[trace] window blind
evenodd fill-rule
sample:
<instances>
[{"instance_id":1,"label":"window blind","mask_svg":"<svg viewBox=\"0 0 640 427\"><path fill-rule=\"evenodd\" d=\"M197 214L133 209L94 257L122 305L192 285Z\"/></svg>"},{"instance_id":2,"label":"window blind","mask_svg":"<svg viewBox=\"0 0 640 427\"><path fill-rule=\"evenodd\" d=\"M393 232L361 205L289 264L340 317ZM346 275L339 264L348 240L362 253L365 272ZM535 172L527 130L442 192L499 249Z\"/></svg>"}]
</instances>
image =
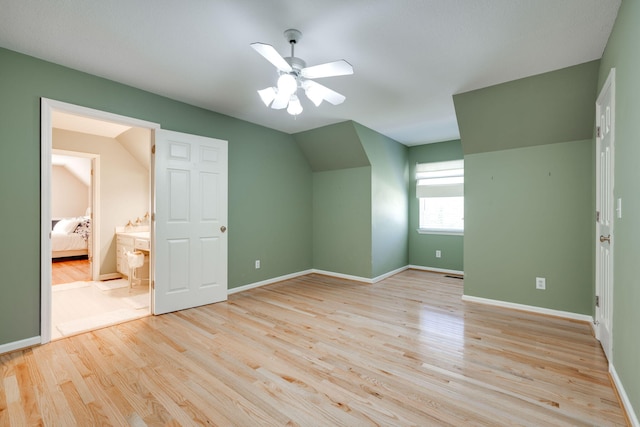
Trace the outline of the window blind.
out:
<instances>
[{"instance_id":1,"label":"window blind","mask_svg":"<svg viewBox=\"0 0 640 427\"><path fill-rule=\"evenodd\" d=\"M437 197L459 197L464 196L464 159L451 161L427 163L418 163L416 166L416 197L420 198Z\"/></svg>"}]
</instances>

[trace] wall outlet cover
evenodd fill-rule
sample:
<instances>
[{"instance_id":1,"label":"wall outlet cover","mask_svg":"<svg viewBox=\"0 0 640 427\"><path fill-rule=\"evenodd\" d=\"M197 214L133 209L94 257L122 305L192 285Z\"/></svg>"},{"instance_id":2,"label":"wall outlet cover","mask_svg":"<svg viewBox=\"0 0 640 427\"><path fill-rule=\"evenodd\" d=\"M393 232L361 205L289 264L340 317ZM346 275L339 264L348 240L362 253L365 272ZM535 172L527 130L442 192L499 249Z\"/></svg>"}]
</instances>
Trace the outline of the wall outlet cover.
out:
<instances>
[{"instance_id":1,"label":"wall outlet cover","mask_svg":"<svg viewBox=\"0 0 640 427\"><path fill-rule=\"evenodd\" d=\"M547 289L546 288L546 279L541 277L536 277L536 289L543 290Z\"/></svg>"}]
</instances>

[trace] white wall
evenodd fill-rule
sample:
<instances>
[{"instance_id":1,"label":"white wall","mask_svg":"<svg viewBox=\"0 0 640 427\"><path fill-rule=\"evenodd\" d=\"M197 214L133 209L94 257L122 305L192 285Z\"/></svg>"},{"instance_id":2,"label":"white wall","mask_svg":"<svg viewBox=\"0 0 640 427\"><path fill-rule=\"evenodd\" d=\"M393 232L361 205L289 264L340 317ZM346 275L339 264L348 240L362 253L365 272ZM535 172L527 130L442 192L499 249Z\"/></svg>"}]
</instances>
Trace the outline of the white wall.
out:
<instances>
[{"instance_id":1,"label":"white wall","mask_svg":"<svg viewBox=\"0 0 640 427\"><path fill-rule=\"evenodd\" d=\"M75 217L84 215L87 208L90 204L89 197L89 187L82 182L63 166L53 164L52 169L51 185L52 193L52 219L58 219L68 217Z\"/></svg>"},{"instance_id":2,"label":"white wall","mask_svg":"<svg viewBox=\"0 0 640 427\"><path fill-rule=\"evenodd\" d=\"M150 192L149 171L134 158L116 139L57 129L53 129L53 148L81 152L92 153L100 155L100 239L100 274L116 273L116 249L115 226L124 226L129 220L135 221L137 217L142 217L150 208ZM150 144L150 140L144 141L140 140L140 144Z\"/></svg>"}]
</instances>

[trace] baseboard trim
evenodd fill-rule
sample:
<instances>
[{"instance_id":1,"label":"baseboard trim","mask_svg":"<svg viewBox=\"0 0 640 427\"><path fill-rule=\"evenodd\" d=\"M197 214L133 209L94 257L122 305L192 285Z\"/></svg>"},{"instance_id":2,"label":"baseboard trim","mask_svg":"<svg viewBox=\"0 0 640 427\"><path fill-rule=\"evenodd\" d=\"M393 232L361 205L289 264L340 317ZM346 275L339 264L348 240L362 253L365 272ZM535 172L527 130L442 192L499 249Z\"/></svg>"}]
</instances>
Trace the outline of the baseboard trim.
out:
<instances>
[{"instance_id":1,"label":"baseboard trim","mask_svg":"<svg viewBox=\"0 0 640 427\"><path fill-rule=\"evenodd\" d=\"M593 323L593 316L575 313L557 310L539 307L509 302L478 297L466 295L462 295L462 300L464 301L478 303L506 308L513 309L551 316Z\"/></svg>"},{"instance_id":2,"label":"baseboard trim","mask_svg":"<svg viewBox=\"0 0 640 427\"><path fill-rule=\"evenodd\" d=\"M430 267L414 265L409 265L408 268L411 269L426 271L440 273L453 274L460 275L464 275L464 271L453 270Z\"/></svg>"},{"instance_id":3,"label":"baseboard trim","mask_svg":"<svg viewBox=\"0 0 640 427\"><path fill-rule=\"evenodd\" d=\"M404 271L405 271L411 267L407 265L391 271L383 274L372 279L372 283L377 283L385 279L395 275Z\"/></svg>"},{"instance_id":4,"label":"baseboard trim","mask_svg":"<svg viewBox=\"0 0 640 427\"><path fill-rule=\"evenodd\" d=\"M109 274L104 274L99 276L98 280L101 281L106 281L110 280L123 278L124 276L119 273L107 273Z\"/></svg>"},{"instance_id":5,"label":"baseboard trim","mask_svg":"<svg viewBox=\"0 0 640 427\"><path fill-rule=\"evenodd\" d=\"M309 274L313 272L313 270L307 270L298 272L285 275L245 285L229 289L228 288L227 294L229 295L260 287L287 280L302 276Z\"/></svg>"},{"instance_id":6,"label":"baseboard trim","mask_svg":"<svg viewBox=\"0 0 640 427\"><path fill-rule=\"evenodd\" d=\"M619 397L622 402L623 406L627 416L628 421L630 422L632 427L640 427L640 422L635 412L626 392L616 371L614 365L610 363L609 366L609 372Z\"/></svg>"},{"instance_id":7,"label":"baseboard trim","mask_svg":"<svg viewBox=\"0 0 640 427\"><path fill-rule=\"evenodd\" d=\"M407 265L383 274L374 278L368 278L329 271L317 269L312 269L286 275L229 289L227 292L228 295L271 284L309 274L317 274L349 280L370 284L376 283L409 269L414 269L434 272L439 273L445 273L463 275L463 271L441 269L419 266Z\"/></svg>"},{"instance_id":8,"label":"baseboard trim","mask_svg":"<svg viewBox=\"0 0 640 427\"><path fill-rule=\"evenodd\" d=\"M2 354L30 347L41 344L41 339L40 335L35 337L29 338L13 342L0 345L0 354Z\"/></svg>"},{"instance_id":9,"label":"baseboard trim","mask_svg":"<svg viewBox=\"0 0 640 427\"><path fill-rule=\"evenodd\" d=\"M373 280L374 279L357 276L334 272L316 269L313 269L309 272L312 273L319 274L349 280L361 282L365 283L370 284L374 283Z\"/></svg>"}]
</instances>

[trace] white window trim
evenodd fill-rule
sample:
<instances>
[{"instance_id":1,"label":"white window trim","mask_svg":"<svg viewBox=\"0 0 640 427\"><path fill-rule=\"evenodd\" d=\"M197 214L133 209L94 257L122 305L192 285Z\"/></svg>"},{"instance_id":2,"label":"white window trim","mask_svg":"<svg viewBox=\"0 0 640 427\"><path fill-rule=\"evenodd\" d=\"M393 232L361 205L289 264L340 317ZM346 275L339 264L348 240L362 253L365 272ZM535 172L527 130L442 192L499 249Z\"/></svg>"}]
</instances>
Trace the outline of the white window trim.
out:
<instances>
[{"instance_id":1,"label":"white window trim","mask_svg":"<svg viewBox=\"0 0 640 427\"><path fill-rule=\"evenodd\" d=\"M415 175L416 183L416 196L419 200L434 197L464 197L464 159L429 163L417 163ZM446 235L464 235L464 227L460 228L418 228L417 231L420 234ZM443 184L435 183L443 178L457 182Z\"/></svg>"},{"instance_id":2,"label":"white window trim","mask_svg":"<svg viewBox=\"0 0 640 427\"><path fill-rule=\"evenodd\" d=\"M416 231L420 234L441 235L450 235L463 236L464 234L464 230L459 230L437 229L428 229L418 228Z\"/></svg>"}]
</instances>

